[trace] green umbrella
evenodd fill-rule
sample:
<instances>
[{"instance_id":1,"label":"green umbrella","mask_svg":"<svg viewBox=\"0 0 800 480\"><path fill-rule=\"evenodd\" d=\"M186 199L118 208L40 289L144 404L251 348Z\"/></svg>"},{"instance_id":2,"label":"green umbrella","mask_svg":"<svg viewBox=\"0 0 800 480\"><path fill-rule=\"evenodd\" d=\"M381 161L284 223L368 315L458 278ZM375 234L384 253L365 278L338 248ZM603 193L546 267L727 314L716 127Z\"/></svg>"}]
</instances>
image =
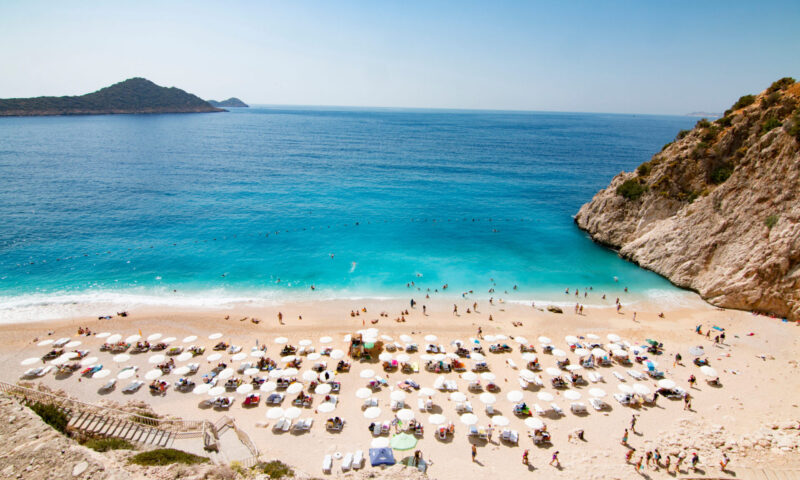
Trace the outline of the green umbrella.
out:
<instances>
[{"instance_id":1,"label":"green umbrella","mask_svg":"<svg viewBox=\"0 0 800 480\"><path fill-rule=\"evenodd\" d=\"M646 341L652 346L658 346L658 341L651 339L647 339Z\"/></svg>"},{"instance_id":2,"label":"green umbrella","mask_svg":"<svg viewBox=\"0 0 800 480\"><path fill-rule=\"evenodd\" d=\"M404 433L394 435L391 440L390 445L393 449L398 450L409 450L414 448L417 444L417 439L415 436Z\"/></svg>"},{"instance_id":3,"label":"green umbrella","mask_svg":"<svg viewBox=\"0 0 800 480\"><path fill-rule=\"evenodd\" d=\"M374 343L365 343L364 346L366 349L370 349L374 348Z\"/></svg>"}]
</instances>

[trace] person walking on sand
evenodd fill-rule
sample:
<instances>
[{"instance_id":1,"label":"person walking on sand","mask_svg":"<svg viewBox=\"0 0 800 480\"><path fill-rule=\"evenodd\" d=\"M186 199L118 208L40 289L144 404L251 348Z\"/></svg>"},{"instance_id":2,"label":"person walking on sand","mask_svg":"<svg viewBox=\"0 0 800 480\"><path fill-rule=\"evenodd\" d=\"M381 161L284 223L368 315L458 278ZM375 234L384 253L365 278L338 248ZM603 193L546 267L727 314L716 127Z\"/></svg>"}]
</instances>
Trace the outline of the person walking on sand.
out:
<instances>
[{"instance_id":1,"label":"person walking on sand","mask_svg":"<svg viewBox=\"0 0 800 480\"><path fill-rule=\"evenodd\" d=\"M636 449L635 448L631 448L626 452L625 457L626 464L630 464L633 456L636 451Z\"/></svg>"},{"instance_id":2,"label":"person walking on sand","mask_svg":"<svg viewBox=\"0 0 800 480\"><path fill-rule=\"evenodd\" d=\"M284 325L282 312L278 312L277 316L279 323L279 324Z\"/></svg>"},{"instance_id":3,"label":"person walking on sand","mask_svg":"<svg viewBox=\"0 0 800 480\"><path fill-rule=\"evenodd\" d=\"M457 305L455 304L454 303L453 313L454 315L458 315Z\"/></svg>"},{"instance_id":4,"label":"person walking on sand","mask_svg":"<svg viewBox=\"0 0 800 480\"><path fill-rule=\"evenodd\" d=\"M697 453L698 452L694 452L692 456L691 463L691 467L693 471L693 472L697 472L697 466L699 462L699 457Z\"/></svg>"},{"instance_id":5,"label":"person walking on sand","mask_svg":"<svg viewBox=\"0 0 800 480\"><path fill-rule=\"evenodd\" d=\"M637 420L637 416L634 414L631 419L630 424L630 430L634 433L636 433L635 427Z\"/></svg>"},{"instance_id":6,"label":"person walking on sand","mask_svg":"<svg viewBox=\"0 0 800 480\"><path fill-rule=\"evenodd\" d=\"M691 400L691 396L687 393L684 398L684 410L690 410L692 409Z\"/></svg>"},{"instance_id":7,"label":"person walking on sand","mask_svg":"<svg viewBox=\"0 0 800 480\"><path fill-rule=\"evenodd\" d=\"M624 432L623 437L622 435L621 445L626 446L628 445L628 435L629 437L628 429L625 429Z\"/></svg>"},{"instance_id":8,"label":"person walking on sand","mask_svg":"<svg viewBox=\"0 0 800 480\"><path fill-rule=\"evenodd\" d=\"M696 382L696 377L692 374L691 374L688 380L688 381L690 388L694 388L694 386Z\"/></svg>"},{"instance_id":9,"label":"person walking on sand","mask_svg":"<svg viewBox=\"0 0 800 480\"><path fill-rule=\"evenodd\" d=\"M720 468L722 472L726 471L728 463L729 463L729 459L725 453L723 453L722 456L723 457L721 461L720 462Z\"/></svg>"},{"instance_id":10,"label":"person walking on sand","mask_svg":"<svg viewBox=\"0 0 800 480\"><path fill-rule=\"evenodd\" d=\"M677 474L680 470L680 467L682 463L685 459L686 458L686 454L685 452L681 452L677 457L677 459L675 467L675 471Z\"/></svg>"},{"instance_id":11,"label":"person walking on sand","mask_svg":"<svg viewBox=\"0 0 800 480\"><path fill-rule=\"evenodd\" d=\"M471 451L472 461L474 462L476 461L477 451L476 446L473 444L471 447Z\"/></svg>"},{"instance_id":12,"label":"person walking on sand","mask_svg":"<svg viewBox=\"0 0 800 480\"><path fill-rule=\"evenodd\" d=\"M644 458L643 456L639 456L635 466L637 472L642 470L642 465Z\"/></svg>"},{"instance_id":13,"label":"person walking on sand","mask_svg":"<svg viewBox=\"0 0 800 480\"><path fill-rule=\"evenodd\" d=\"M675 359L673 364L673 368L674 367L680 364L682 359L682 357L679 352L675 354Z\"/></svg>"},{"instance_id":14,"label":"person walking on sand","mask_svg":"<svg viewBox=\"0 0 800 480\"><path fill-rule=\"evenodd\" d=\"M666 473L670 473L671 459L671 455L667 455L665 461L665 470L668 472Z\"/></svg>"},{"instance_id":15,"label":"person walking on sand","mask_svg":"<svg viewBox=\"0 0 800 480\"><path fill-rule=\"evenodd\" d=\"M560 468L562 466L561 465L558 458L559 451L555 451L552 456L551 460L552 461L548 464L552 466L555 463L556 468Z\"/></svg>"},{"instance_id":16,"label":"person walking on sand","mask_svg":"<svg viewBox=\"0 0 800 480\"><path fill-rule=\"evenodd\" d=\"M527 449L525 449L522 456L522 464L527 465L529 465L529 450Z\"/></svg>"}]
</instances>

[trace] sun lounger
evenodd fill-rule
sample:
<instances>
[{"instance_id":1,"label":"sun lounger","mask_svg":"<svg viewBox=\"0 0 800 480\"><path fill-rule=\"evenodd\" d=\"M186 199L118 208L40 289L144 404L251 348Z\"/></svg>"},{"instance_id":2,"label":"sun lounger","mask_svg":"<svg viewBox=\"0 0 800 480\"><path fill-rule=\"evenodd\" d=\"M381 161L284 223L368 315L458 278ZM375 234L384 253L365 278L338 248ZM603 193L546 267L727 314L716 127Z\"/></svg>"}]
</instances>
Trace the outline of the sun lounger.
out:
<instances>
[{"instance_id":1,"label":"sun lounger","mask_svg":"<svg viewBox=\"0 0 800 480\"><path fill-rule=\"evenodd\" d=\"M589 401L593 408L598 411L601 411L609 407L608 406L603 400L602 400L598 398L591 398Z\"/></svg>"},{"instance_id":2,"label":"sun lounger","mask_svg":"<svg viewBox=\"0 0 800 480\"><path fill-rule=\"evenodd\" d=\"M520 377L518 379L520 387L520 388L524 390L528 388L529 384L526 380Z\"/></svg>"},{"instance_id":3,"label":"sun lounger","mask_svg":"<svg viewBox=\"0 0 800 480\"><path fill-rule=\"evenodd\" d=\"M599 374L594 372L590 372L586 375L592 383L598 383L602 381L603 381L603 376Z\"/></svg>"},{"instance_id":4,"label":"sun lounger","mask_svg":"<svg viewBox=\"0 0 800 480\"><path fill-rule=\"evenodd\" d=\"M292 420L288 419L285 419L285 421L281 430L284 432L286 432L290 430L292 426Z\"/></svg>"},{"instance_id":5,"label":"sun lounger","mask_svg":"<svg viewBox=\"0 0 800 480\"><path fill-rule=\"evenodd\" d=\"M503 429L500 436L501 440L514 444L517 444L519 439L519 435L517 431L509 429Z\"/></svg>"},{"instance_id":6,"label":"sun lounger","mask_svg":"<svg viewBox=\"0 0 800 480\"><path fill-rule=\"evenodd\" d=\"M538 415L542 416L546 414L546 411L538 404L534 404L534 410Z\"/></svg>"},{"instance_id":7,"label":"sun lounger","mask_svg":"<svg viewBox=\"0 0 800 480\"><path fill-rule=\"evenodd\" d=\"M626 380L623 375L616 371L613 371L612 373L619 381L623 382L627 381Z\"/></svg>"},{"instance_id":8,"label":"sun lounger","mask_svg":"<svg viewBox=\"0 0 800 480\"><path fill-rule=\"evenodd\" d=\"M475 437L479 436L479 432L477 427L474 425L470 425L468 431L468 436L475 436Z\"/></svg>"},{"instance_id":9,"label":"sun lounger","mask_svg":"<svg viewBox=\"0 0 800 480\"><path fill-rule=\"evenodd\" d=\"M133 393L137 391L144 383L144 382L138 380L134 380L136 381L133 381L129 384L123 389L123 393Z\"/></svg>"},{"instance_id":10,"label":"sun lounger","mask_svg":"<svg viewBox=\"0 0 800 480\"><path fill-rule=\"evenodd\" d=\"M585 413L587 413L587 409L585 404L581 402L573 402L570 406L571 411L576 414Z\"/></svg>"},{"instance_id":11,"label":"sun lounger","mask_svg":"<svg viewBox=\"0 0 800 480\"><path fill-rule=\"evenodd\" d=\"M485 408L487 415L491 416L495 414L495 412L493 408L493 405L489 404L487 404Z\"/></svg>"},{"instance_id":12,"label":"sun lounger","mask_svg":"<svg viewBox=\"0 0 800 480\"><path fill-rule=\"evenodd\" d=\"M378 399L374 397L370 397L366 399L365 399L364 403L362 407L363 408L365 409L370 407L374 407L378 406Z\"/></svg>"},{"instance_id":13,"label":"sun lounger","mask_svg":"<svg viewBox=\"0 0 800 480\"><path fill-rule=\"evenodd\" d=\"M534 382L538 387L542 387L544 384L542 379L541 376L537 375L534 378Z\"/></svg>"},{"instance_id":14,"label":"sun lounger","mask_svg":"<svg viewBox=\"0 0 800 480\"><path fill-rule=\"evenodd\" d=\"M518 368L514 361L513 360L509 358L510 359L506 359L506 362L511 368L516 370Z\"/></svg>"},{"instance_id":15,"label":"sun lounger","mask_svg":"<svg viewBox=\"0 0 800 480\"><path fill-rule=\"evenodd\" d=\"M296 422L293 428L296 431L309 431L313 423L313 418L304 418L306 419L301 419Z\"/></svg>"},{"instance_id":16,"label":"sun lounger","mask_svg":"<svg viewBox=\"0 0 800 480\"><path fill-rule=\"evenodd\" d=\"M612 396L621 404L627 406L631 404L632 402L632 398L630 394L618 393L616 393Z\"/></svg>"},{"instance_id":17,"label":"sun lounger","mask_svg":"<svg viewBox=\"0 0 800 480\"><path fill-rule=\"evenodd\" d=\"M424 400L421 398L419 398L418 401L418 409L422 412L426 411L428 409L426 409Z\"/></svg>"},{"instance_id":18,"label":"sun lounger","mask_svg":"<svg viewBox=\"0 0 800 480\"><path fill-rule=\"evenodd\" d=\"M273 430L275 431L279 431L283 430L284 424L284 423L288 421L288 420L284 418L280 418L273 426Z\"/></svg>"},{"instance_id":19,"label":"sun lounger","mask_svg":"<svg viewBox=\"0 0 800 480\"><path fill-rule=\"evenodd\" d=\"M353 457L352 467L354 470L357 469L361 468L364 460L363 454L363 450L356 450L356 451Z\"/></svg>"},{"instance_id":20,"label":"sun lounger","mask_svg":"<svg viewBox=\"0 0 800 480\"><path fill-rule=\"evenodd\" d=\"M453 380L448 380L444 383L446 390L451 391L457 391L458 389L457 382Z\"/></svg>"},{"instance_id":21,"label":"sun lounger","mask_svg":"<svg viewBox=\"0 0 800 480\"><path fill-rule=\"evenodd\" d=\"M404 408L405 404L404 401L392 401L391 404L391 410L393 411L397 411Z\"/></svg>"},{"instance_id":22,"label":"sun lounger","mask_svg":"<svg viewBox=\"0 0 800 480\"><path fill-rule=\"evenodd\" d=\"M341 465L341 469L343 472L351 470L353 458L353 454L349 452L347 453L346 453L342 461Z\"/></svg>"},{"instance_id":23,"label":"sun lounger","mask_svg":"<svg viewBox=\"0 0 800 480\"><path fill-rule=\"evenodd\" d=\"M332 469L332 456L329 454L324 456L322 469L324 473L330 473Z\"/></svg>"},{"instance_id":24,"label":"sun lounger","mask_svg":"<svg viewBox=\"0 0 800 480\"><path fill-rule=\"evenodd\" d=\"M643 380L646 378L645 375L640 372L630 369L628 370L627 371L628 375L637 380Z\"/></svg>"},{"instance_id":25,"label":"sun lounger","mask_svg":"<svg viewBox=\"0 0 800 480\"><path fill-rule=\"evenodd\" d=\"M472 406L470 402L467 401L465 402L458 403L456 409L459 414L464 413L470 413L473 411Z\"/></svg>"},{"instance_id":26,"label":"sun lounger","mask_svg":"<svg viewBox=\"0 0 800 480\"><path fill-rule=\"evenodd\" d=\"M556 404L555 403L551 403L550 405L552 409L556 414L560 416L565 414L564 413L563 410Z\"/></svg>"}]
</instances>

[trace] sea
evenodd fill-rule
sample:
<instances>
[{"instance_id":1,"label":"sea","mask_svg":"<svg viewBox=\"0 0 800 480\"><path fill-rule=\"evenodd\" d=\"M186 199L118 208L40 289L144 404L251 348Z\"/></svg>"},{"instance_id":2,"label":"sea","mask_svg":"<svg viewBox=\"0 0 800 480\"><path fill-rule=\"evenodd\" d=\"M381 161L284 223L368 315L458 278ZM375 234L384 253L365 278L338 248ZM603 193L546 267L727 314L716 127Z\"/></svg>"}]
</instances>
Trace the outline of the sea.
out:
<instances>
[{"instance_id":1,"label":"sea","mask_svg":"<svg viewBox=\"0 0 800 480\"><path fill-rule=\"evenodd\" d=\"M73 315L100 314L141 305L220 308L242 303L271 305L289 301L341 298L420 298L426 295L506 298L509 302L575 303L564 289L592 292L584 303L597 303L600 291L614 298L629 289L624 301L656 300L679 302L685 293L661 277L619 258L614 252L596 244L573 223L575 212L620 171L635 169L696 120L689 117L610 114L263 106L221 113L0 118L0 322L25 322Z\"/></svg>"}]
</instances>

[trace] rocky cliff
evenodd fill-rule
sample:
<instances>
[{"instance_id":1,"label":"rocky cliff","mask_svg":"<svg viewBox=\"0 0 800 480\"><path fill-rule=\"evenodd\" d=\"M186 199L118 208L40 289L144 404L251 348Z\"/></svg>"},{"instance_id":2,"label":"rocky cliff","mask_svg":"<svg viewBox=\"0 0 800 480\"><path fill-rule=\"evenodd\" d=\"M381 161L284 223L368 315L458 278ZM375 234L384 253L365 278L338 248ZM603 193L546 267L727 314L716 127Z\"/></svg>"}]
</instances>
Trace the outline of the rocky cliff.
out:
<instances>
[{"instance_id":1,"label":"rocky cliff","mask_svg":"<svg viewBox=\"0 0 800 480\"><path fill-rule=\"evenodd\" d=\"M692 130L680 132L677 138L634 172L622 172L580 209L575 218L576 224L598 242L619 250L621 256L666 277L678 286L694 290L712 304L723 307L758 311L798 320L800 315L800 84L788 77L774 83L761 94L743 96L720 118L712 122L702 119Z\"/></svg>"}]
</instances>

